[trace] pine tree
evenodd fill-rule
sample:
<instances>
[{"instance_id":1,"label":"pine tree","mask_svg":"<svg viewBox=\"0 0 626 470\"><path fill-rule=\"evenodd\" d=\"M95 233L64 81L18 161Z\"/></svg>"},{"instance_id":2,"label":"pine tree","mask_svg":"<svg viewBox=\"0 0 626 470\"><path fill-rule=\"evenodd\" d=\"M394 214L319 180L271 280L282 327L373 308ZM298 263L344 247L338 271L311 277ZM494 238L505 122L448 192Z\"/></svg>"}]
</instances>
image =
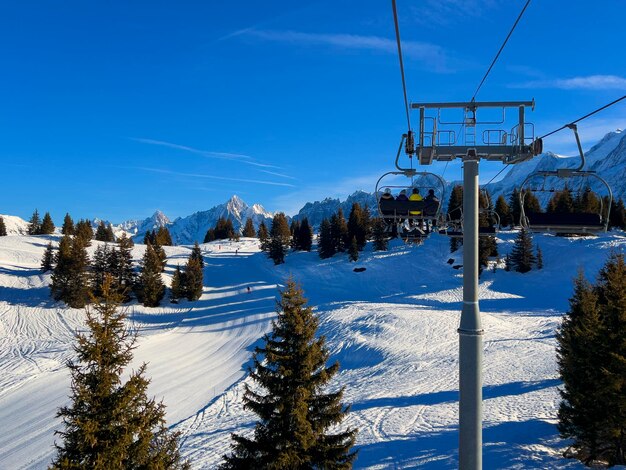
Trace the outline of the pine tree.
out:
<instances>
[{"instance_id":1,"label":"pine tree","mask_svg":"<svg viewBox=\"0 0 626 470\"><path fill-rule=\"evenodd\" d=\"M609 224L610 227L626 230L626 209L623 201L621 198L617 201L613 200L610 205ZM609 205L609 200L608 195L604 200L605 214L606 216L606 209Z\"/></svg>"},{"instance_id":2,"label":"pine tree","mask_svg":"<svg viewBox=\"0 0 626 470\"><path fill-rule=\"evenodd\" d=\"M104 242L108 241L107 238L106 227L103 221L100 221L96 230L95 235L95 240Z\"/></svg>"},{"instance_id":3,"label":"pine tree","mask_svg":"<svg viewBox=\"0 0 626 470\"><path fill-rule=\"evenodd\" d=\"M75 226L75 236L80 239L83 243L85 247L91 246L91 241L94 237L93 229L90 221L81 219Z\"/></svg>"},{"instance_id":4,"label":"pine tree","mask_svg":"<svg viewBox=\"0 0 626 470\"><path fill-rule=\"evenodd\" d=\"M604 267L600 271L596 288L601 319L604 327L601 343L598 347L604 354L600 361L595 362L591 367L598 367L602 374L600 381L601 389L595 397L603 408L605 420L602 424L602 442L605 447L603 458L607 460L610 466L617 465L626 465L626 263L623 254L612 253Z\"/></svg>"},{"instance_id":5,"label":"pine tree","mask_svg":"<svg viewBox=\"0 0 626 470\"><path fill-rule=\"evenodd\" d=\"M131 300L131 294L135 284L136 278L133 266L132 249L134 244L131 238L127 237L125 232L119 238L117 250L114 257L115 266L111 269L118 292L123 297L123 302L127 302Z\"/></svg>"},{"instance_id":6,"label":"pine tree","mask_svg":"<svg viewBox=\"0 0 626 470\"><path fill-rule=\"evenodd\" d=\"M150 243L147 243L146 250L142 262L142 269L138 278L136 291L138 298L143 305L149 307L155 307L159 306L160 302L164 295L165 289L161 276L162 268L162 262L158 254Z\"/></svg>"},{"instance_id":7,"label":"pine tree","mask_svg":"<svg viewBox=\"0 0 626 470\"><path fill-rule=\"evenodd\" d=\"M0 236L7 236L7 232L5 223L3 217L0 217Z\"/></svg>"},{"instance_id":8,"label":"pine tree","mask_svg":"<svg viewBox=\"0 0 626 470\"><path fill-rule=\"evenodd\" d=\"M49 212L46 212L41 223L41 225L39 229L39 234L49 235L50 234L54 233L55 227L55 226Z\"/></svg>"},{"instance_id":9,"label":"pine tree","mask_svg":"<svg viewBox=\"0 0 626 470\"><path fill-rule=\"evenodd\" d=\"M49 242L44 253L41 264L41 268L43 273L49 272L53 269L54 255L55 257L52 242Z\"/></svg>"},{"instance_id":10,"label":"pine tree","mask_svg":"<svg viewBox=\"0 0 626 470\"><path fill-rule=\"evenodd\" d=\"M258 239L259 237L260 245L260 249L263 251L267 252L269 249L269 242L268 244L269 234L267 228L264 222L265 221L261 221L259 225L259 228L257 234Z\"/></svg>"},{"instance_id":11,"label":"pine tree","mask_svg":"<svg viewBox=\"0 0 626 470\"><path fill-rule=\"evenodd\" d=\"M533 241L531 235L523 227L519 232L514 243L510 259L511 259L511 266L516 272L525 273L531 270L536 263L536 259L533 253Z\"/></svg>"},{"instance_id":12,"label":"pine tree","mask_svg":"<svg viewBox=\"0 0 626 470\"><path fill-rule=\"evenodd\" d=\"M108 275L103 284L102 297L96 301L93 310L87 310L87 333L76 333L75 351L78 359L68 361L72 381L71 388L70 405L61 407L57 415L63 419L64 430L56 432L62 437L62 443L56 444L57 454L51 468L56 469L86 468L99 470L140 468L169 469L188 469L189 465L181 460L177 433L171 433L165 424L165 405L147 397L149 379L145 378L146 364L141 365L138 370L131 372L126 382L122 381L124 369L131 363L136 345L136 335L125 326L125 313L117 311L121 299L112 287L112 278Z\"/></svg>"},{"instance_id":13,"label":"pine tree","mask_svg":"<svg viewBox=\"0 0 626 470\"><path fill-rule=\"evenodd\" d=\"M91 289L94 296L99 297L102 295L102 290L105 278L108 275L112 275L111 262L111 251L106 243L105 245L99 245L95 250L91 266Z\"/></svg>"},{"instance_id":14,"label":"pine tree","mask_svg":"<svg viewBox=\"0 0 626 470\"><path fill-rule=\"evenodd\" d=\"M308 218L304 217L300 225L300 231L299 238L300 240L299 245L301 250L310 252L312 248L313 238L313 231L309 223Z\"/></svg>"},{"instance_id":15,"label":"pine tree","mask_svg":"<svg viewBox=\"0 0 626 470\"><path fill-rule=\"evenodd\" d=\"M348 238L351 244L352 237L356 238L357 246L360 252L365 246L369 229L369 221L367 212L363 210L358 203L353 203L347 224L348 230Z\"/></svg>"},{"instance_id":16,"label":"pine tree","mask_svg":"<svg viewBox=\"0 0 626 470\"><path fill-rule=\"evenodd\" d=\"M243 231L242 236L252 238L256 236L256 235L252 219L248 217L246 220Z\"/></svg>"},{"instance_id":17,"label":"pine tree","mask_svg":"<svg viewBox=\"0 0 626 470\"><path fill-rule=\"evenodd\" d=\"M203 269L205 265L204 263L204 259L202 253L202 252L197 242L195 242L193 247L191 253L190 257L198 261L200 265L200 268Z\"/></svg>"},{"instance_id":18,"label":"pine tree","mask_svg":"<svg viewBox=\"0 0 626 470\"><path fill-rule=\"evenodd\" d=\"M286 218L284 213L278 213L274 216L269 236L269 257L273 260L276 265L284 263L285 256L290 245L291 232Z\"/></svg>"},{"instance_id":19,"label":"pine tree","mask_svg":"<svg viewBox=\"0 0 626 470\"><path fill-rule=\"evenodd\" d=\"M185 289L183 276L185 275L181 271L180 266L177 265L176 269L172 277L171 286L171 290L170 299L174 304L180 299L185 296Z\"/></svg>"},{"instance_id":20,"label":"pine tree","mask_svg":"<svg viewBox=\"0 0 626 470\"><path fill-rule=\"evenodd\" d=\"M521 210L521 206L519 196L519 192L517 188L514 188L512 193L509 199L509 206L511 219L512 223L511 227L517 226L520 224Z\"/></svg>"},{"instance_id":21,"label":"pine tree","mask_svg":"<svg viewBox=\"0 0 626 470\"><path fill-rule=\"evenodd\" d=\"M536 250L536 268L539 270L543 269L543 257L542 252L538 244L537 243Z\"/></svg>"},{"instance_id":22,"label":"pine tree","mask_svg":"<svg viewBox=\"0 0 626 470\"><path fill-rule=\"evenodd\" d=\"M323 219L320 225L319 235L318 240L318 250L320 258L325 259L331 257L335 254L335 247L332 236L331 225L328 219Z\"/></svg>"},{"instance_id":23,"label":"pine tree","mask_svg":"<svg viewBox=\"0 0 626 470\"><path fill-rule=\"evenodd\" d=\"M293 219L290 225L291 242L290 243L291 249L295 251L299 251L300 247L299 243L300 227L300 221Z\"/></svg>"},{"instance_id":24,"label":"pine tree","mask_svg":"<svg viewBox=\"0 0 626 470\"><path fill-rule=\"evenodd\" d=\"M209 228L207 231L203 240L203 243L209 243L216 240L215 229L213 228Z\"/></svg>"},{"instance_id":25,"label":"pine tree","mask_svg":"<svg viewBox=\"0 0 626 470\"><path fill-rule=\"evenodd\" d=\"M353 236L350 246L348 254L349 254L349 260L354 262L358 261L359 255L359 253L357 241L355 236Z\"/></svg>"},{"instance_id":26,"label":"pine tree","mask_svg":"<svg viewBox=\"0 0 626 470\"><path fill-rule=\"evenodd\" d=\"M145 245L149 244L154 245L156 242L156 232L153 228L153 230L149 230L145 233L143 241L144 246Z\"/></svg>"},{"instance_id":27,"label":"pine tree","mask_svg":"<svg viewBox=\"0 0 626 470\"><path fill-rule=\"evenodd\" d=\"M594 289L585 279L581 271L574 282L574 294L570 301L570 307L556 336L557 342L557 360L561 379L563 383L560 393L563 400L560 405L558 415L559 419L558 428L563 438L574 438L573 446L579 459L587 463L600 457L603 446L602 438L607 418L607 408L611 405L603 401L605 382L601 366L605 356L604 339L605 333L598 307L598 297Z\"/></svg>"},{"instance_id":28,"label":"pine tree","mask_svg":"<svg viewBox=\"0 0 626 470\"><path fill-rule=\"evenodd\" d=\"M497 199L495 207L495 210L498 215L500 219L500 226L507 227L512 225L511 215L509 206L506 201L506 200L502 194Z\"/></svg>"},{"instance_id":29,"label":"pine tree","mask_svg":"<svg viewBox=\"0 0 626 470\"><path fill-rule=\"evenodd\" d=\"M28 230L28 234L31 235L36 235L40 233L41 223L40 217L37 209L36 208L29 221Z\"/></svg>"},{"instance_id":30,"label":"pine tree","mask_svg":"<svg viewBox=\"0 0 626 470\"><path fill-rule=\"evenodd\" d=\"M341 207L339 207L337 213L331 216L330 222L332 242L334 246L334 252L343 252L347 250L351 242L351 238L348 237L348 226L343 214Z\"/></svg>"},{"instance_id":31,"label":"pine tree","mask_svg":"<svg viewBox=\"0 0 626 470\"><path fill-rule=\"evenodd\" d=\"M184 276L185 284L184 289L186 297L190 301L198 300L202 294L203 286L203 271L197 258L190 256L185 267Z\"/></svg>"},{"instance_id":32,"label":"pine tree","mask_svg":"<svg viewBox=\"0 0 626 470\"><path fill-rule=\"evenodd\" d=\"M507 253L505 257L505 270L506 272L510 272L512 268L512 264L510 255Z\"/></svg>"},{"instance_id":33,"label":"pine tree","mask_svg":"<svg viewBox=\"0 0 626 470\"><path fill-rule=\"evenodd\" d=\"M386 251L388 248L388 244L387 235L385 231L385 225L384 221L380 218L375 218L373 224L373 249L376 251Z\"/></svg>"},{"instance_id":34,"label":"pine tree","mask_svg":"<svg viewBox=\"0 0 626 470\"><path fill-rule=\"evenodd\" d=\"M89 276L87 270L89 263L89 259L83 242L80 238L76 237L63 236L59 244L59 249L55 257L55 267L52 275L51 294L54 299L63 301L69 306L73 308L82 308L88 303L90 294L89 285Z\"/></svg>"},{"instance_id":35,"label":"pine tree","mask_svg":"<svg viewBox=\"0 0 626 470\"><path fill-rule=\"evenodd\" d=\"M109 224L106 229L106 234L107 242L116 242L115 237L112 226L113 225Z\"/></svg>"},{"instance_id":36,"label":"pine tree","mask_svg":"<svg viewBox=\"0 0 626 470\"><path fill-rule=\"evenodd\" d=\"M532 191L528 190L524 190L524 209L526 214L531 213L542 213L541 205L538 199Z\"/></svg>"},{"instance_id":37,"label":"pine tree","mask_svg":"<svg viewBox=\"0 0 626 470\"><path fill-rule=\"evenodd\" d=\"M69 213L66 213L62 227L62 234L65 235L74 235L75 228L74 227L74 223Z\"/></svg>"},{"instance_id":38,"label":"pine tree","mask_svg":"<svg viewBox=\"0 0 626 470\"><path fill-rule=\"evenodd\" d=\"M265 392L257 392L246 386L244 398L244 407L254 412L259 418L251 439L233 433L233 453L225 458L224 469L315 468L350 469L357 454L351 450L356 438L356 429L350 429L330 434L328 429L341 423L349 409L341 403L344 390L333 393L322 393L339 368L338 362L326 368L329 356L324 337L315 339L318 321L303 297L302 289L290 278L278 306L278 318L273 324L273 331L264 337L264 346L256 349L253 355L254 370L250 371L251 377Z\"/></svg>"},{"instance_id":39,"label":"pine tree","mask_svg":"<svg viewBox=\"0 0 626 470\"><path fill-rule=\"evenodd\" d=\"M171 235L167 227L161 225L156 233L155 238L156 243L160 246L173 246Z\"/></svg>"}]
</instances>

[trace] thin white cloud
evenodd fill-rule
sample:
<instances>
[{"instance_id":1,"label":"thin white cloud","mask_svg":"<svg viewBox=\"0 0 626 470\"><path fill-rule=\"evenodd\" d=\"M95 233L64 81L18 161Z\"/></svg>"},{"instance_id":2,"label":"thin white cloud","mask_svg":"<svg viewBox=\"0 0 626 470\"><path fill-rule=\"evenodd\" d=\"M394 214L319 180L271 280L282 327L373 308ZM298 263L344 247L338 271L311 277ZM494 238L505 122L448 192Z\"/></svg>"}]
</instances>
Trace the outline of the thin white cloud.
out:
<instances>
[{"instance_id":1,"label":"thin white cloud","mask_svg":"<svg viewBox=\"0 0 626 470\"><path fill-rule=\"evenodd\" d=\"M346 49L356 49L376 51L391 54L397 54L397 45L395 39L376 36L368 36L349 34L308 33L293 31L264 30L249 29L240 31L237 35L253 36L263 40L314 46L318 45L336 47ZM403 41L402 46L403 53L406 57L425 62L438 71L447 71L448 58L444 49L437 45L423 42L409 41Z\"/></svg>"},{"instance_id":2,"label":"thin white cloud","mask_svg":"<svg viewBox=\"0 0 626 470\"><path fill-rule=\"evenodd\" d=\"M132 167L130 169L177 176L212 179L216 180L227 181L251 183L287 187L296 187L293 184L262 180L247 179L226 177L204 174L190 173L178 172L164 169L144 167Z\"/></svg>"},{"instance_id":3,"label":"thin white cloud","mask_svg":"<svg viewBox=\"0 0 626 470\"><path fill-rule=\"evenodd\" d=\"M613 75L593 75L584 77L577 77L562 79L538 80L534 80L510 85L511 88L552 88L568 90L578 89L597 90L605 90L609 89L626 90L626 78Z\"/></svg>"},{"instance_id":4,"label":"thin white cloud","mask_svg":"<svg viewBox=\"0 0 626 470\"><path fill-rule=\"evenodd\" d=\"M298 180L295 177L280 173L270 171L266 170L258 170L260 171L267 174L284 178L295 180Z\"/></svg>"},{"instance_id":5,"label":"thin white cloud","mask_svg":"<svg viewBox=\"0 0 626 470\"><path fill-rule=\"evenodd\" d=\"M247 165L265 168L269 168L282 169L280 167L273 165L258 162L252 156L241 154L223 152L209 151L198 149L192 147L158 140L143 138L130 138L133 140L142 143L161 146L189 152L209 158L214 158L232 161L236 161Z\"/></svg>"}]
</instances>

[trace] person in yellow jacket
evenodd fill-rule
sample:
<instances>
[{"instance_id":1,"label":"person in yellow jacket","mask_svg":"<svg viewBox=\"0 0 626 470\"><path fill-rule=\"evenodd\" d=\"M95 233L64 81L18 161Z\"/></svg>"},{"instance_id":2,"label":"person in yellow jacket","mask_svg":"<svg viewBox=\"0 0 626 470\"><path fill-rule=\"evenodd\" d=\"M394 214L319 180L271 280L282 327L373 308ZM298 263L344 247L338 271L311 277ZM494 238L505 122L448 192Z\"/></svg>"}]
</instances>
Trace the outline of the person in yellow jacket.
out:
<instances>
[{"instance_id":1,"label":"person in yellow jacket","mask_svg":"<svg viewBox=\"0 0 626 470\"><path fill-rule=\"evenodd\" d=\"M419 193L419 189L417 188L412 188L412 193L409 197L410 202L411 201L422 201L422 197ZM410 215L414 216L418 216L422 214L422 211L410 211ZM419 221L417 225L421 231L422 227L422 220L419 220Z\"/></svg>"},{"instance_id":2,"label":"person in yellow jacket","mask_svg":"<svg viewBox=\"0 0 626 470\"><path fill-rule=\"evenodd\" d=\"M414 188L412 189L412 193L409 197L409 201L422 201L423 197L419 194L419 190L418 188ZM421 215L421 211L410 211L410 215Z\"/></svg>"}]
</instances>

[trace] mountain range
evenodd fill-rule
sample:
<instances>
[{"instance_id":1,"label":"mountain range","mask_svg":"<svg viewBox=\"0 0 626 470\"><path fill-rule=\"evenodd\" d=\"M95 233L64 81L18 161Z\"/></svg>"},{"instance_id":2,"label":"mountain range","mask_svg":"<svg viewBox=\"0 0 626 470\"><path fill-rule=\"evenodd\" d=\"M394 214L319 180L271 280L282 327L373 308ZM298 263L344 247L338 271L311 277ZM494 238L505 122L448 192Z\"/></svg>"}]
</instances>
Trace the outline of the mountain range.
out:
<instances>
[{"instance_id":1,"label":"mountain range","mask_svg":"<svg viewBox=\"0 0 626 470\"><path fill-rule=\"evenodd\" d=\"M259 204L248 205L238 195L233 195L228 201L205 211L200 211L185 217L180 217L172 221L161 211L157 211L151 216L142 220L131 220L112 225L117 236L125 232L141 243L146 232L162 226L167 226L176 244L189 244L195 241L202 242L208 229L214 227L219 217L231 219L236 230L241 230L247 218L251 218L256 230L262 221L269 227L274 214L266 210ZM614 199L626 199L626 133L619 129L607 134L586 152L586 168L606 180L612 189ZM502 179L485 187L491 194L494 201L501 194L508 198L513 189L520 186L529 174L538 171L554 170L558 168L577 168L580 162L580 157L565 157L548 151L528 161L512 166ZM297 220L306 219L316 229L324 218L330 218L340 207L347 219L353 203L358 203L362 206L367 206L372 214L377 214L377 203L373 194L358 189L343 201L339 199L327 198L321 201L307 202L292 219ZM24 234L29 224L17 216L3 215L8 234ZM591 177L586 180L570 180L569 185L572 189L583 188L588 185L600 195L605 195L607 191L600 182ZM546 190L562 187L564 183L553 178L548 178L544 184ZM459 181L448 181L445 186L444 206L452 188ZM536 193L541 202L545 204L550 196L550 192ZM94 226L99 223L101 219L94 219ZM541 180L532 187L541 186Z\"/></svg>"}]
</instances>

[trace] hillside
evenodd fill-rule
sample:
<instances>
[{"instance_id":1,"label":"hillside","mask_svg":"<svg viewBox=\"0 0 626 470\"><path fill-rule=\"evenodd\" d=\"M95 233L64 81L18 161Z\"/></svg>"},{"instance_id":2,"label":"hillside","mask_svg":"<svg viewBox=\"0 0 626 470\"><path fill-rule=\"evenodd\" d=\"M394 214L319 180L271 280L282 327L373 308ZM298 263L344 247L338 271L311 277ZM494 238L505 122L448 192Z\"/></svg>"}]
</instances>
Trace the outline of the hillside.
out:
<instances>
[{"instance_id":1,"label":"hillside","mask_svg":"<svg viewBox=\"0 0 626 470\"><path fill-rule=\"evenodd\" d=\"M346 424L359 427L357 468L381 469L398 467L457 468L457 329L461 302L461 272L448 265L448 238L434 234L423 246L408 246L395 241L389 252L372 253L369 244L357 265L368 269L356 274L344 255L321 261L315 253L290 253L285 264L277 267L258 250L255 239L201 245L206 259L204 296L196 303L167 304L153 310L133 303L127 308L141 338L134 362L148 361L149 392L166 402L169 423L183 433L183 451L196 468L214 468L229 448L230 432L251 429L254 416L242 410L241 397L251 350L269 328L274 312L277 289L290 274L299 280L319 316L321 333L326 335L333 357L343 364L334 386L346 386L345 400L353 406ZM626 239L623 233L612 233L596 238L569 239L538 235L535 239L543 249L545 270L526 274L485 271L479 286L485 331L484 408L484 468L583 468L560 457L567 444L559 439L555 424L558 398L554 334L571 294L571 280L580 267L593 278L611 249L625 251ZM83 313L50 301L48 289L49 275L38 274L39 261L49 237L9 236L0 239L0 468L45 468L53 454L54 430L60 427L54 411L67 401L69 381L64 362L72 356L72 332L82 325ZM169 279L173 266L189 254L189 246L167 247ZM498 237L501 255L509 251L515 232L504 232ZM133 255L139 260L145 247L136 245ZM454 253L455 264L463 261Z\"/></svg>"}]
</instances>

